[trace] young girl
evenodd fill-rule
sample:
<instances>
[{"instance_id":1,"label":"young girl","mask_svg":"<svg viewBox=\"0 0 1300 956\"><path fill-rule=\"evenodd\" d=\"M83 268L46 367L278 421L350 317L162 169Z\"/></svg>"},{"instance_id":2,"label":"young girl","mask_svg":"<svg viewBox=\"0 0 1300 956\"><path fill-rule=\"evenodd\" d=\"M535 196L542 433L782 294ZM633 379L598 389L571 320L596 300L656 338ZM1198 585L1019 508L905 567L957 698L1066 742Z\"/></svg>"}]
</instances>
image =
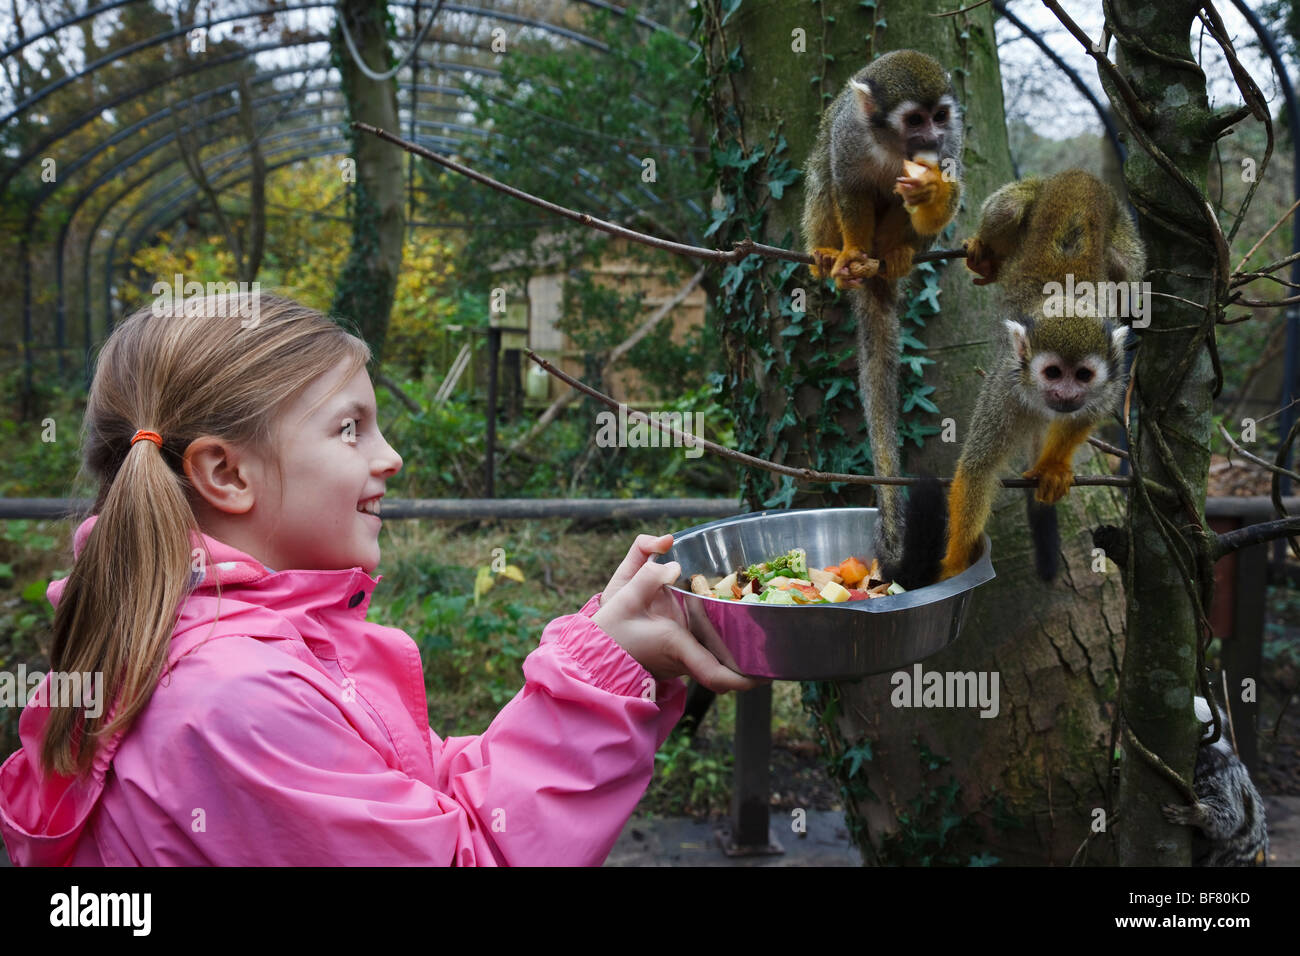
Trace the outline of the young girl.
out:
<instances>
[{"instance_id":1,"label":"young girl","mask_svg":"<svg viewBox=\"0 0 1300 956\"><path fill-rule=\"evenodd\" d=\"M681 569L648 561L671 546L671 537L639 536L606 588L578 612L552 621L522 667L526 684L481 736L440 739L429 727L421 658L407 633L365 622L378 564L379 500L403 462L378 431L367 346L320 314L283 298L261 295L255 319L221 295L139 312L114 331L100 355L83 425L86 465L101 483L93 515L76 530L72 571L47 592L55 607L51 674L102 674L103 701L60 702L47 675L19 719L22 748L0 767L0 830L13 862L22 865L600 864L649 783L654 753L684 711L684 673L721 692L755 685L726 669L691 636L665 586Z\"/></svg>"}]
</instances>

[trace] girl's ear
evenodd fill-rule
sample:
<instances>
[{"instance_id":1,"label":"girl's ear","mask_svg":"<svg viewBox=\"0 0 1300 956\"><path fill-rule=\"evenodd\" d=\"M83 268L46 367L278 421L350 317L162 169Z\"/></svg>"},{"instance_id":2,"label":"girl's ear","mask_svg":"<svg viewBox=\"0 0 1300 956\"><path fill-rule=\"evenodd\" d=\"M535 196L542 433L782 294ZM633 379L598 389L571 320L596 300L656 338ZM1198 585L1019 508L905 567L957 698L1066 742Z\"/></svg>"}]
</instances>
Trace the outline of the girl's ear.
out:
<instances>
[{"instance_id":1,"label":"girl's ear","mask_svg":"<svg viewBox=\"0 0 1300 956\"><path fill-rule=\"evenodd\" d=\"M242 452L233 443L211 436L203 436L191 442L184 453L183 464L185 475L203 502L221 512L229 514L244 514L252 509L255 499L255 483L252 479L254 468L249 456Z\"/></svg>"}]
</instances>

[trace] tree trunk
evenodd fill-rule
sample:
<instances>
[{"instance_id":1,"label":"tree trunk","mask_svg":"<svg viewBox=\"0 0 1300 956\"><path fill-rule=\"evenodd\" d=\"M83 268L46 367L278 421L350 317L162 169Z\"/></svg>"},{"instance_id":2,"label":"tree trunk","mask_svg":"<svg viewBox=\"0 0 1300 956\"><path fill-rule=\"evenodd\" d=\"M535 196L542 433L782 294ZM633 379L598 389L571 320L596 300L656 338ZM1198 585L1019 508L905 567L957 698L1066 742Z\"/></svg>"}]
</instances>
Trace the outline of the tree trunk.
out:
<instances>
[{"instance_id":1,"label":"tree trunk","mask_svg":"<svg viewBox=\"0 0 1300 956\"><path fill-rule=\"evenodd\" d=\"M998 675L997 716L981 719L976 708L899 708L891 705L891 674L837 685L806 685L805 699L821 722L829 767L842 786L847 818L866 863L966 863L983 852L1005 863L1067 863L1087 834L1093 808L1104 806L1111 722L1106 706L1114 697L1123 623L1119 573L1093 573L1088 527L1119 520L1120 496L1106 488L1074 490L1058 507L1063 544L1062 573L1052 586L1036 578L1021 491L1002 491L989 529L998 578L975 592L961 637L951 648L923 662L924 671L975 671ZM725 83L717 91L743 105L744 134L750 148L778 124L790 147L790 161L801 166L815 140L824 92L832 97L869 59L895 48L914 48L932 54L952 71L955 91L965 107L964 199L954 229L935 245L949 248L973 233L982 199L1012 177L991 8L986 5L955 17L933 17L961 5L942 0L881 1L872 9L853 0L827 0L815 6L748 0L726 24L728 51L738 43L744 63L733 94ZM909 469L952 475L981 381L977 367L990 368L1002 336L990 290L975 288L959 259L941 267L941 310L920 333L936 363L925 374L940 414L927 417L937 427L950 417L956 424L956 442L932 438L906 462ZM827 421L828 398L808 385L787 384L780 362L761 381L767 417L788 463L828 468L863 440L861 403L837 422ZM803 191L792 188L772 204L761 241L777 244L797 236ZM810 306L841 330L841 344L853 341L844 308L836 308L801 267L790 283L808 286ZM866 502L860 494L846 490L794 498L796 507ZM787 321L774 299L767 310L768 336L777 342ZM795 28L806 30L806 53L790 52ZM794 361L822 346L796 342ZM1076 471L1096 470L1091 455L1080 455ZM834 443L824 436L837 424L847 432ZM822 435L820 444L808 440L811 422ZM788 405L800 421L782 423ZM744 357L732 352L733 373Z\"/></svg>"},{"instance_id":2,"label":"tree trunk","mask_svg":"<svg viewBox=\"0 0 1300 956\"><path fill-rule=\"evenodd\" d=\"M333 305L333 312L353 323L370 346L376 363L381 359L387 333L403 251L404 230L402 150L375 137L353 131L348 127L356 173L352 198L353 237L350 253L341 274ZM331 45L340 71L348 121L364 121L384 130L399 130L395 80L375 81L362 74L353 59L336 23ZM382 0L342 0L337 16L344 18L361 58L372 71L381 74L390 68L386 3Z\"/></svg>"},{"instance_id":3,"label":"tree trunk","mask_svg":"<svg viewBox=\"0 0 1300 956\"><path fill-rule=\"evenodd\" d=\"M1132 494L1130 501L1131 583L1128 594L1129 638L1124 656L1121 704L1126 722L1139 741L1185 781L1191 782L1198 734L1191 701L1197 690L1197 610L1178 567L1179 559L1205 583L1206 606L1213 582L1212 561L1201 564L1176 535L1177 555L1171 553L1161 532L1162 516L1177 530L1203 518L1210 453L1213 372L1200 327L1207 314L1174 300L1156 298L1135 364L1131 406L1134 466L1138 473L1168 486L1185 479L1189 504ZM1177 104L1177 109L1152 109L1144 128L1151 139L1187 177L1200 199L1178 185L1131 137L1125 173L1147 250L1147 267L1154 289L1200 303L1214 302L1217 293L1213 281L1186 276L1214 276L1217 258L1202 214L1212 140L1204 74L1196 67L1189 40L1200 4L1197 0L1171 0L1156 7L1132 0L1111 0L1106 25L1118 41L1120 70L1143 104ZM1190 865L1190 828L1167 824L1159 807L1186 798L1133 747L1126 745L1121 766L1117 829L1121 863L1128 865ZM1178 364L1189 354L1195 357L1183 373ZM1160 436L1168 447L1168 460L1161 461ZM1118 112L1123 105L1112 87L1108 89ZM1189 531L1184 541L1197 545L1198 537Z\"/></svg>"}]
</instances>

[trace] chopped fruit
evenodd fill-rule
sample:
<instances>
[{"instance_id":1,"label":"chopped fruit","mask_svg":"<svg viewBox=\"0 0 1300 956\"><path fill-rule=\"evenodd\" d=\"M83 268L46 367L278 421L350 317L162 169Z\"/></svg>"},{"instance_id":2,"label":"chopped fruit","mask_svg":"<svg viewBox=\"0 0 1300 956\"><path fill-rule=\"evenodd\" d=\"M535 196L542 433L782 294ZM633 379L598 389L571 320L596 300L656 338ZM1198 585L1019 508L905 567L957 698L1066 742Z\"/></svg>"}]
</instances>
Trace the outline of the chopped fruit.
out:
<instances>
[{"instance_id":1,"label":"chopped fruit","mask_svg":"<svg viewBox=\"0 0 1300 956\"><path fill-rule=\"evenodd\" d=\"M864 580L868 574L868 568L856 558L850 556L841 564L839 573L843 583L851 588Z\"/></svg>"},{"instance_id":2,"label":"chopped fruit","mask_svg":"<svg viewBox=\"0 0 1300 956\"><path fill-rule=\"evenodd\" d=\"M797 547L771 560L741 568L721 578L711 578L699 573L690 577L690 590L697 595L754 603L810 605L856 601L902 593L904 589L881 578L880 563L876 558L869 562L850 556L840 564L821 569L809 567L805 550Z\"/></svg>"},{"instance_id":3,"label":"chopped fruit","mask_svg":"<svg viewBox=\"0 0 1300 956\"><path fill-rule=\"evenodd\" d=\"M842 580L838 574L813 568L809 570L809 580L812 585L819 588L828 583L842 583Z\"/></svg>"},{"instance_id":4,"label":"chopped fruit","mask_svg":"<svg viewBox=\"0 0 1300 956\"><path fill-rule=\"evenodd\" d=\"M820 592L821 596L831 603L839 603L850 600L850 591L838 584L831 582L826 585Z\"/></svg>"}]
</instances>

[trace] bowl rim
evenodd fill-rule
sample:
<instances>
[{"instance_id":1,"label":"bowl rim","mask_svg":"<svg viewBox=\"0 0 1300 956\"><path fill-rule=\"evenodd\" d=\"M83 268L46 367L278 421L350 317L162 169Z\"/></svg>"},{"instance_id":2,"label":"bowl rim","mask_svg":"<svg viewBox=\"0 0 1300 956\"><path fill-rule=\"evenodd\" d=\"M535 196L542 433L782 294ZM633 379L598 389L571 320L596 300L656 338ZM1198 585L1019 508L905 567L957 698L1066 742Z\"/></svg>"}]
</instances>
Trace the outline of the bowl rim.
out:
<instances>
[{"instance_id":1,"label":"bowl rim","mask_svg":"<svg viewBox=\"0 0 1300 956\"><path fill-rule=\"evenodd\" d=\"M808 612L809 608L860 613L893 613L944 601L969 591L996 577L991 560L991 541L985 533L981 540L980 557L965 571L948 579L900 594L876 598L822 605L798 605L747 603L697 594L689 589L689 576L685 589L675 583L667 587L702 602L710 602L729 607L741 606L775 612L794 611ZM683 539L696 536L718 527L775 517L815 513L820 514L878 512L877 508L855 507L834 508L768 509L757 512L743 512L673 533L673 548L666 554L652 556L657 563L668 563L668 557Z\"/></svg>"}]
</instances>

